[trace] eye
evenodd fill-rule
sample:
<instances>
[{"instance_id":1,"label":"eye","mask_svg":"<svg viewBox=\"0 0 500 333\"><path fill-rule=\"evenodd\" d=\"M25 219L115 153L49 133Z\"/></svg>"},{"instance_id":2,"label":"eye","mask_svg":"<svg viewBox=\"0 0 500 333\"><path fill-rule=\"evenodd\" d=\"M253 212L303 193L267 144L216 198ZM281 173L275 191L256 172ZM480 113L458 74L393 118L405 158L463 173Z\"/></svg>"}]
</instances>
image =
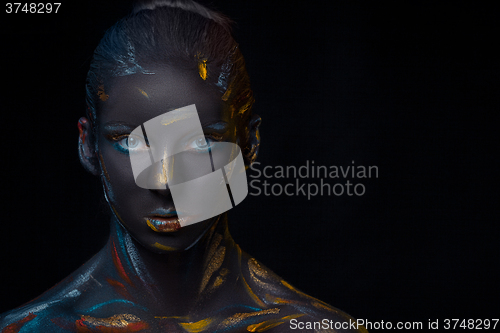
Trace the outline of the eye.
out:
<instances>
[{"instance_id":1,"label":"eye","mask_svg":"<svg viewBox=\"0 0 500 333\"><path fill-rule=\"evenodd\" d=\"M122 139L117 142L120 147L126 150L135 150L142 149L146 148L146 145L142 139L138 137L130 135L129 135Z\"/></svg>"},{"instance_id":2,"label":"eye","mask_svg":"<svg viewBox=\"0 0 500 333\"><path fill-rule=\"evenodd\" d=\"M209 137L200 135L194 138L189 145L188 149L200 152L208 152L208 148L213 146L216 141L213 139Z\"/></svg>"}]
</instances>

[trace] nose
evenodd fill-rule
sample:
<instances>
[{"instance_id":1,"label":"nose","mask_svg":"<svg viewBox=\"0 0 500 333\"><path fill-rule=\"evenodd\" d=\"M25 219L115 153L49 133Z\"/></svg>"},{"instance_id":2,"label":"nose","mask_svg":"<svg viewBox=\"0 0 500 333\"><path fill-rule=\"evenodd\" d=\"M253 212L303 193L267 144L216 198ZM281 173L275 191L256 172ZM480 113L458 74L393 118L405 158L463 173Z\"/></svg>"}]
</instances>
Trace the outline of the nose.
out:
<instances>
[{"instance_id":1,"label":"nose","mask_svg":"<svg viewBox=\"0 0 500 333\"><path fill-rule=\"evenodd\" d=\"M153 164L143 173L141 178L147 182L147 186L150 190L155 191L162 195L166 196L170 195L169 182L171 182L173 173L172 166L173 162L171 158L165 158L159 161L158 161Z\"/></svg>"}]
</instances>

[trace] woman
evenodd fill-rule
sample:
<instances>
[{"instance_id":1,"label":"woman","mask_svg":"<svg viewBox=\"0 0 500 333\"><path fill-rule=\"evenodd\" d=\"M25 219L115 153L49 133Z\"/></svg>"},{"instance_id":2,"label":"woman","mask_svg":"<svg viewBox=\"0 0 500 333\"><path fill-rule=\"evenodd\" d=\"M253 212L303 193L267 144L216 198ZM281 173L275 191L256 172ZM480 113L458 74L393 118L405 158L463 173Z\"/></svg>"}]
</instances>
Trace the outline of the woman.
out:
<instances>
[{"instance_id":1,"label":"woman","mask_svg":"<svg viewBox=\"0 0 500 333\"><path fill-rule=\"evenodd\" d=\"M107 245L87 263L53 288L29 303L2 316L1 325L2 332L275 332L320 330L350 331L352 318L336 309L295 289L238 247L229 235L226 214L209 214L205 220L193 213L180 210L173 187L189 180L198 180L242 156L246 168L254 161L258 154L260 117L252 113L253 98L243 58L230 32L230 23L227 18L192 1L155 1L136 5L132 13L109 29L96 49L87 78L87 115L79 120L79 152L82 165L91 173L101 178L105 197L112 211L111 232ZM155 144L147 124L154 120L162 122L166 142L157 159L145 153L152 153ZM226 170L224 175L234 207L237 192L230 186L238 166ZM138 171L133 160L142 153L152 158L151 165ZM201 125L202 136L191 135L188 140L180 140L181 132L191 130L190 124ZM211 162L211 169L205 169L199 164L208 157ZM170 146L173 137L184 143L175 149ZM211 190L194 195L218 198ZM186 114L190 114L195 123L186 124ZM232 148L221 153L226 142Z\"/></svg>"}]
</instances>

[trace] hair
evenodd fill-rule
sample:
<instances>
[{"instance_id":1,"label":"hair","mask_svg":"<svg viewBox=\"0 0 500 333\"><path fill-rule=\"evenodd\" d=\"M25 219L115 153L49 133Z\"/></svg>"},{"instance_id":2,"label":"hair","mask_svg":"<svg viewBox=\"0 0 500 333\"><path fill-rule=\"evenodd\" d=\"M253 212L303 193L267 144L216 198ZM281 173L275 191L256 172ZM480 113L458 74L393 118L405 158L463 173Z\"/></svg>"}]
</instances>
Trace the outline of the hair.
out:
<instances>
[{"instance_id":1,"label":"hair","mask_svg":"<svg viewBox=\"0 0 500 333\"><path fill-rule=\"evenodd\" d=\"M186 69L199 71L201 78L218 93L231 113L231 117L238 117L244 120L250 116L254 100L243 56L231 33L232 21L222 14L207 8L191 0L153 0L137 2L131 13L120 20L107 30L94 52L86 82L86 92L87 116L91 121L94 136L95 134L97 114L108 90L111 78L139 73L151 74L146 67L153 65L170 65Z\"/></svg>"}]
</instances>

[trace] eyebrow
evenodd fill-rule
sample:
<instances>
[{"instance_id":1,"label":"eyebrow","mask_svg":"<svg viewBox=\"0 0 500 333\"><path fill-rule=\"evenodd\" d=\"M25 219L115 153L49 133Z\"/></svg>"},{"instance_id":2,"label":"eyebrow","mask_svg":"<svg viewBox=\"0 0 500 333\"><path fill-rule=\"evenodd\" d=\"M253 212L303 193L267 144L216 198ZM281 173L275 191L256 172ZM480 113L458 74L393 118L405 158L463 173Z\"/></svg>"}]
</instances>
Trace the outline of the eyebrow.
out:
<instances>
[{"instance_id":1,"label":"eyebrow","mask_svg":"<svg viewBox=\"0 0 500 333\"><path fill-rule=\"evenodd\" d=\"M217 131L224 132L228 129L229 125L227 122L221 121L220 122L205 124L207 125L202 125L202 128L205 129L211 129Z\"/></svg>"},{"instance_id":2,"label":"eyebrow","mask_svg":"<svg viewBox=\"0 0 500 333\"><path fill-rule=\"evenodd\" d=\"M108 122L103 126L104 130L109 132L124 131L128 131L130 132L139 126L136 125L132 125L124 122Z\"/></svg>"},{"instance_id":3,"label":"eyebrow","mask_svg":"<svg viewBox=\"0 0 500 333\"><path fill-rule=\"evenodd\" d=\"M134 125L123 122L107 122L103 127L105 131L110 132L131 132L139 126ZM201 126L204 129L209 129L214 130L220 132L224 132L228 130L229 124L224 121L218 121L220 122L210 123Z\"/></svg>"}]
</instances>

